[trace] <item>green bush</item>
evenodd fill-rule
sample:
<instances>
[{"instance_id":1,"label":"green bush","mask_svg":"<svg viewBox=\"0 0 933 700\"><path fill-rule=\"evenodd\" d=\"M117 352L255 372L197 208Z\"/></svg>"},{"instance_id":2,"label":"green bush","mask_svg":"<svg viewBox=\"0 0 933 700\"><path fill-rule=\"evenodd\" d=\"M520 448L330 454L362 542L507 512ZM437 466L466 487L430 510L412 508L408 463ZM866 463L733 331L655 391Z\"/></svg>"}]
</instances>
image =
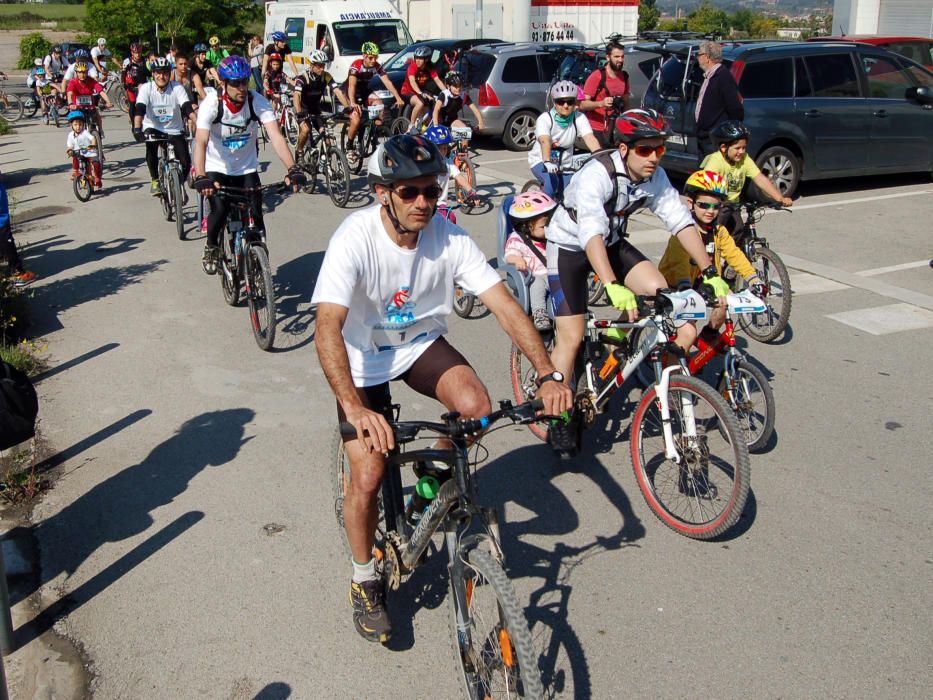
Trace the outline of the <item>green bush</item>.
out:
<instances>
[{"instance_id":1,"label":"green bush","mask_svg":"<svg viewBox=\"0 0 933 700\"><path fill-rule=\"evenodd\" d=\"M5 135L11 133L11 128L8 121L0 115L0 135Z\"/></svg>"},{"instance_id":2,"label":"green bush","mask_svg":"<svg viewBox=\"0 0 933 700\"><path fill-rule=\"evenodd\" d=\"M50 52L52 45L41 32L34 32L24 36L20 42L20 57L16 68L23 69L32 69L34 58L42 58Z\"/></svg>"}]
</instances>

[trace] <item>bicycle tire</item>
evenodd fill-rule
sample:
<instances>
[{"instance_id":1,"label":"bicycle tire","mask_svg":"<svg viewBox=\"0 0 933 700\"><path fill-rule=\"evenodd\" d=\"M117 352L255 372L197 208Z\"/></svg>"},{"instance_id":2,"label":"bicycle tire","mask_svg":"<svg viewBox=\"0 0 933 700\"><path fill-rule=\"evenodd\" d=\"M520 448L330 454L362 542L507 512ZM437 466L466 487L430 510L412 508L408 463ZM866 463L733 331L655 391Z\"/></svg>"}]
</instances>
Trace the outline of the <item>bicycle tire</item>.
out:
<instances>
[{"instance_id":1,"label":"bicycle tire","mask_svg":"<svg viewBox=\"0 0 933 700\"><path fill-rule=\"evenodd\" d=\"M289 109L285 109L284 126L284 132L289 145L293 148L297 146L298 138L298 128L296 119L293 112Z\"/></svg>"},{"instance_id":2,"label":"bicycle tire","mask_svg":"<svg viewBox=\"0 0 933 700\"><path fill-rule=\"evenodd\" d=\"M351 473L342 436L338 428L335 435L332 451L334 455L334 500L335 514L344 549L348 556L352 555L346 535L343 506L347 488L351 480ZM382 490L380 489L377 498L378 517L375 538L375 548L381 549L385 540L385 522Z\"/></svg>"},{"instance_id":3,"label":"bicycle tire","mask_svg":"<svg viewBox=\"0 0 933 700\"><path fill-rule=\"evenodd\" d=\"M456 314L462 318L469 318L473 310L475 303L475 296L466 292L460 287L456 285L454 293L453 307Z\"/></svg>"},{"instance_id":4,"label":"bicycle tire","mask_svg":"<svg viewBox=\"0 0 933 700\"><path fill-rule=\"evenodd\" d=\"M270 264L265 250L260 245L250 245L247 249L244 258L245 264L247 300L252 330L258 346L263 350L268 351L272 349L275 337L276 325L276 314L275 293Z\"/></svg>"},{"instance_id":5,"label":"bicycle tire","mask_svg":"<svg viewBox=\"0 0 933 700\"><path fill-rule=\"evenodd\" d=\"M536 371L516 344L512 344L510 355L510 377L516 404L521 404L534 398L537 388L534 382L537 377ZM547 432L548 428L546 423L532 422L527 425L530 431L539 439L546 442L548 437ZM550 352L553 345L553 334L545 340L545 347Z\"/></svg>"},{"instance_id":6,"label":"bicycle tire","mask_svg":"<svg viewBox=\"0 0 933 700\"><path fill-rule=\"evenodd\" d=\"M403 116L395 119L390 126L390 133L393 135L407 134L411 126L411 121Z\"/></svg>"},{"instance_id":7,"label":"bicycle tire","mask_svg":"<svg viewBox=\"0 0 933 700\"><path fill-rule=\"evenodd\" d=\"M356 151L356 159L352 162L348 157L347 160L351 173L358 175L362 171L363 164L366 159L363 153L362 146L362 137L364 133L365 125L361 123L354 138L357 146ZM341 133L341 150L346 154L348 149L346 135L350 124L346 123Z\"/></svg>"},{"instance_id":8,"label":"bicycle tire","mask_svg":"<svg viewBox=\"0 0 933 700\"><path fill-rule=\"evenodd\" d=\"M116 97L115 101L123 113L129 113L130 105L129 99L125 89L120 85L116 90Z\"/></svg>"},{"instance_id":9,"label":"bicycle tire","mask_svg":"<svg viewBox=\"0 0 933 700\"><path fill-rule=\"evenodd\" d=\"M23 99L21 100L23 107L23 115L28 118L34 117L39 110L40 102L35 95L28 95Z\"/></svg>"},{"instance_id":10,"label":"bicycle tire","mask_svg":"<svg viewBox=\"0 0 933 700\"><path fill-rule=\"evenodd\" d=\"M334 148L328 148L324 170L325 180L329 195L335 205L342 208L348 203L350 195L350 170L345 155L341 152Z\"/></svg>"},{"instance_id":11,"label":"bicycle tire","mask_svg":"<svg viewBox=\"0 0 933 700\"><path fill-rule=\"evenodd\" d=\"M768 287L769 292L765 300L770 310L760 314L744 314L739 317L738 324L749 337L763 343L768 343L780 337L787 327L792 305L792 292L789 274L780 256L768 247L757 247L750 261L759 276ZM779 293L774 294L776 287Z\"/></svg>"},{"instance_id":12,"label":"bicycle tire","mask_svg":"<svg viewBox=\"0 0 933 700\"><path fill-rule=\"evenodd\" d=\"M468 200L469 191L474 191L476 182L475 169L468 155L459 160L458 166L462 175L466 178L470 186L470 190L465 190L460 184L455 181L457 199L461 205L461 210L466 214L470 214L475 206Z\"/></svg>"},{"instance_id":13,"label":"bicycle tire","mask_svg":"<svg viewBox=\"0 0 933 700\"><path fill-rule=\"evenodd\" d=\"M171 197L173 201L173 215L176 225L176 232L179 240L185 240L182 184L180 172L174 169L170 171L170 184L172 191Z\"/></svg>"},{"instance_id":14,"label":"bicycle tire","mask_svg":"<svg viewBox=\"0 0 933 700\"><path fill-rule=\"evenodd\" d=\"M159 197L163 210L163 214L167 222L171 221L174 211L173 203L171 199L172 195L170 180L165 169L161 169L159 181L161 192Z\"/></svg>"},{"instance_id":15,"label":"bicycle tire","mask_svg":"<svg viewBox=\"0 0 933 700\"><path fill-rule=\"evenodd\" d=\"M222 238L221 258L218 262L220 281L225 302L230 306L235 306L239 303L241 283L238 270L231 268L230 263L233 256L233 252L230 247L230 236L225 232Z\"/></svg>"},{"instance_id":16,"label":"bicycle tire","mask_svg":"<svg viewBox=\"0 0 933 700\"><path fill-rule=\"evenodd\" d=\"M543 191L543 186L540 180L536 179L531 179L526 181L522 187L521 193L532 191Z\"/></svg>"},{"instance_id":17,"label":"bicycle tire","mask_svg":"<svg viewBox=\"0 0 933 700\"><path fill-rule=\"evenodd\" d=\"M676 464L666 458L661 418L657 398L657 384L648 387L637 407L631 425L631 457L636 479L647 505L663 523L680 534L695 539L708 540L724 533L736 523L743 511L749 490L750 466L748 450L732 410L714 389L695 377L672 374L669 381L670 424L682 464ZM681 434L684 422L682 411L682 398L689 398L694 406L697 434L693 439ZM720 480L732 477L728 489L719 489ZM722 441L714 453L709 443L715 437ZM687 464L696 459L701 466L691 469Z\"/></svg>"},{"instance_id":18,"label":"bicycle tire","mask_svg":"<svg viewBox=\"0 0 933 700\"><path fill-rule=\"evenodd\" d=\"M50 110L52 114L52 118L54 119L54 123L56 128L60 128L60 116L58 107L54 104L50 105Z\"/></svg>"},{"instance_id":19,"label":"bicycle tire","mask_svg":"<svg viewBox=\"0 0 933 700\"><path fill-rule=\"evenodd\" d=\"M14 122L23 117L24 111L24 107L22 99L17 95L13 93L4 93L3 97L0 101L0 113L8 122Z\"/></svg>"},{"instance_id":20,"label":"bicycle tire","mask_svg":"<svg viewBox=\"0 0 933 700\"><path fill-rule=\"evenodd\" d=\"M93 192L93 183L89 174L83 174L79 173L73 180L73 188L76 198L83 203L89 201Z\"/></svg>"},{"instance_id":21,"label":"bicycle tire","mask_svg":"<svg viewBox=\"0 0 933 700\"><path fill-rule=\"evenodd\" d=\"M595 272L591 270L587 278L587 299L588 305L595 305L604 300L604 285L598 278Z\"/></svg>"},{"instance_id":22,"label":"bicycle tire","mask_svg":"<svg viewBox=\"0 0 933 700\"><path fill-rule=\"evenodd\" d=\"M740 359L735 362L736 377L730 382L724 371L717 386L717 390L734 412L740 429L745 435L749 453L754 453L764 448L773 435L775 422L775 403L773 391L764 373L756 366L750 362ZM755 386L760 396L757 400Z\"/></svg>"},{"instance_id":23,"label":"bicycle tire","mask_svg":"<svg viewBox=\"0 0 933 700\"><path fill-rule=\"evenodd\" d=\"M543 698L544 691L538 664L538 657L523 609L508 577L500 562L484 549L476 548L469 551L456 553L464 562L464 580L459 582L452 579L450 583L450 629L455 657L466 699L502 697ZM461 616L470 631L471 647L465 649L460 641L463 636L458 628L459 596L455 594L455 587L463 585L466 606Z\"/></svg>"}]
</instances>

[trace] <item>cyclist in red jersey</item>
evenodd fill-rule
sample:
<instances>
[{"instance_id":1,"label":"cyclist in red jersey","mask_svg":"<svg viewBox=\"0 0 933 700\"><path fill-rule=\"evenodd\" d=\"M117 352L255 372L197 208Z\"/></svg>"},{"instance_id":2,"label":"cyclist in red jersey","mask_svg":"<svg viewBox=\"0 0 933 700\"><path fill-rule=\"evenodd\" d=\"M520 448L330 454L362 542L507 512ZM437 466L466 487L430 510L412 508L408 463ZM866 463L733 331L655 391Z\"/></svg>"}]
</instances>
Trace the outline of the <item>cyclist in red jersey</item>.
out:
<instances>
[{"instance_id":1,"label":"cyclist in red jersey","mask_svg":"<svg viewBox=\"0 0 933 700\"><path fill-rule=\"evenodd\" d=\"M361 49L363 57L354 61L349 68L346 86L346 92L352 107L347 137L347 144L352 143L361 122L361 106L367 105L370 93L369 84L373 77L378 76L386 89L392 93L396 100L396 106L400 108L404 106L404 101L378 61L379 49L374 42L365 42ZM347 154L348 159L352 160L360 156L353 150L349 150Z\"/></svg>"},{"instance_id":2,"label":"cyclist in red jersey","mask_svg":"<svg viewBox=\"0 0 933 700\"><path fill-rule=\"evenodd\" d=\"M410 120L413 125L425 109L424 93L432 79L439 91L444 90L444 84L431 62L432 49L428 46L421 46L415 51L413 60L409 63L401 90L402 98L413 106Z\"/></svg>"},{"instance_id":3,"label":"cyclist in red jersey","mask_svg":"<svg viewBox=\"0 0 933 700\"><path fill-rule=\"evenodd\" d=\"M122 77L124 86L130 106L129 112L130 126L134 126L134 108L139 87L146 83L150 77L150 73L146 65L142 52L142 45L133 42L130 46L130 58L124 62Z\"/></svg>"},{"instance_id":4,"label":"cyclist in red jersey","mask_svg":"<svg viewBox=\"0 0 933 700\"><path fill-rule=\"evenodd\" d=\"M87 63L78 63L75 68L76 77L69 82L66 90L69 105L73 107L87 112L93 109L93 118L103 139L103 131L100 113L96 109L99 100L102 100L106 108L111 108L112 104L98 81L89 77Z\"/></svg>"}]
</instances>

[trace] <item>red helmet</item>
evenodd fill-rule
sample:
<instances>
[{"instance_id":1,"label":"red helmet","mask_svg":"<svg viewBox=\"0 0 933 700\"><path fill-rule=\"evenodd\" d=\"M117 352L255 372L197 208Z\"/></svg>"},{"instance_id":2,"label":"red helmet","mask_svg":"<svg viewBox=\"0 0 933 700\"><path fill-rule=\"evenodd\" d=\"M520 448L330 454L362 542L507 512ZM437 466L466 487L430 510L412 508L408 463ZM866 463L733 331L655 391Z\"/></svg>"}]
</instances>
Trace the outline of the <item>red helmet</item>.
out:
<instances>
[{"instance_id":1,"label":"red helmet","mask_svg":"<svg viewBox=\"0 0 933 700\"><path fill-rule=\"evenodd\" d=\"M269 54L268 59L270 62L273 61L277 61L282 62L282 57L279 53L275 52L273 52Z\"/></svg>"},{"instance_id":2,"label":"red helmet","mask_svg":"<svg viewBox=\"0 0 933 700\"><path fill-rule=\"evenodd\" d=\"M669 126L663 116L654 109L631 109L622 113L615 121L615 143L630 143L642 139L660 138L665 139L670 135Z\"/></svg>"}]
</instances>

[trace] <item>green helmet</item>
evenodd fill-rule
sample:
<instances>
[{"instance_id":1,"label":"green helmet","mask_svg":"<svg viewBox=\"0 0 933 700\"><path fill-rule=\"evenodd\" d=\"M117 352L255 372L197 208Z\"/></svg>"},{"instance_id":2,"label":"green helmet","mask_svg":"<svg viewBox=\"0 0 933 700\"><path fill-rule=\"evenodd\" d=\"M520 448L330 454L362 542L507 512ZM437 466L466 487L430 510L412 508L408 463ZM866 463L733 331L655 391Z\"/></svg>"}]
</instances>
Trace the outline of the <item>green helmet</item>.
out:
<instances>
[{"instance_id":1,"label":"green helmet","mask_svg":"<svg viewBox=\"0 0 933 700\"><path fill-rule=\"evenodd\" d=\"M378 46L376 43L367 41L363 44L361 50L362 54L367 55L378 55L380 51Z\"/></svg>"}]
</instances>

